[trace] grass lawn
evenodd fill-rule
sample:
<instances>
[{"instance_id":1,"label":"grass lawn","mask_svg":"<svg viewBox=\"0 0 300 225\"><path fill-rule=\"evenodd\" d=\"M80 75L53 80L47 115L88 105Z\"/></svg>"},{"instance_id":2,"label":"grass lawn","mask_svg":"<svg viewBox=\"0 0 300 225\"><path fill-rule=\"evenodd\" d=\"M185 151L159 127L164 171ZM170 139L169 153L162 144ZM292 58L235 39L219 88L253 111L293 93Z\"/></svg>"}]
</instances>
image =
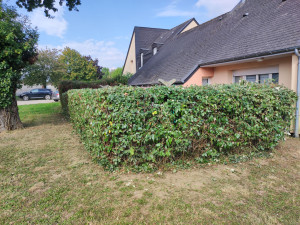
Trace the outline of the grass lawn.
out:
<instances>
[{"instance_id":1,"label":"grass lawn","mask_svg":"<svg viewBox=\"0 0 300 225\"><path fill-rule=\"evenodd\" d=\"M101 167L91 161L89 154L80 143L79 139L73 134L71 125L62 118L59 103L20 106L20 115L26 129L0 134L0 224L157 224L299 224L300 194L300 140L290 139L280 145L271 158L267 159L257 159L246 163L227 165L208 165L202 168L185 170L175 173L169 172L161 174L125 174L104 172Z\"/></svg>"}]
</instances>

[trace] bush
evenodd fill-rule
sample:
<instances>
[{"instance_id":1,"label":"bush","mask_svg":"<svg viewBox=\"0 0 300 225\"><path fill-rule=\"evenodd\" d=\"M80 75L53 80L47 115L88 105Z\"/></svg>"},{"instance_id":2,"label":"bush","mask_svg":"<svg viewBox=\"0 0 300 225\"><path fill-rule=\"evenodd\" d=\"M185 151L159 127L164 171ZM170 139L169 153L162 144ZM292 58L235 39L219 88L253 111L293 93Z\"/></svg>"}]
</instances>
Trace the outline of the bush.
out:
<instances>
[{"instance_id":1,"label":"bush","mask_svg":"<svg viewBox=\"0 0 300 225\"><path fill-rule=\"evenodd\" d=\"M86 89L84 88L96 89L100 88L104 86L114 86L122 84L127 85L129 77L125 76L121 76L123 77L108 78L104 78L100 80L96 81L70 81L72 80L61 81L59 85L59 89L60 95L61 95L69 90L76 89Z\"/></svg>"},{"instance_id":2,"label":"bush","mask_svg":"<svg viewBox=\"0 0 300 225\"><path fill-rule=\"evenodd\" d=\"M95 81L70 81L72 80L61 81L59 85L59 91L61 104L63 112L67 117L68 115L68 98L67 93L69 90L76 89L87 89L85 88L94 89L98 89L103 87L104 86L114 86L122 84L127 85L129 77L129 75L123 75L112 78L102 78L101 80Z\"/></svg>"},{"instance_id":3,"label":"bush","mask_svg":"<svg viewBox=\"0 0 300 225\"><path fill-rule=\"evenodd\" d=\"M68 92L70 117L75 129L80 135L86 147L97 161L107 169L114 170L123 165L130 165L135 169L141 171L149 171L157 168L162 164L189 158L198 161L209 158L217 158L223 155L239 152L264 151L271 150L284 138L284 134L289 128L294 108L296 97L295 93L283 87L247 83L240 85L225 85L187 88L179 87L166 87L158 86L145 89L137 87L120 87L104 88L96 90L73 90Z\"/></svg>"}]
</instances>

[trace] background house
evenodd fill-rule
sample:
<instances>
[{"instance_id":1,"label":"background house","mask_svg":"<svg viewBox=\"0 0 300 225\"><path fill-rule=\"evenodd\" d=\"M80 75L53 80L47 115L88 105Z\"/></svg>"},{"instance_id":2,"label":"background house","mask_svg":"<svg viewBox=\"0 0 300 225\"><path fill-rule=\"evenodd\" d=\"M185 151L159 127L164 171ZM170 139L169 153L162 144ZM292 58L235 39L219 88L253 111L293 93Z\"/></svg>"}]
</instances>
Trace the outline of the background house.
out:
<instances>
[{"instance_id":1,"label":"background house","mask_svg":"<svg viewBox=\"0 0 300 225\"><path fill-rule=\"evenodd\" d=\"M294 49L300 49L300 1L292 0L243 0L229 12L219 16L205 23L199 25L194 18L170 30L135 27L125 63L124 73L128 72L135 73L129 81L129 85L138 86L146 86L159 84L158 79L168 80L177 79L175 84L186 86L194 85L223 84L235 83L244 80L262 83L270 78L274 82L296 91L297 89L298 59Z\"/></svg>"},{"instance_id":2,"label":"background house","mask_svg":"<svg viewBox=\"0 0 300 225\"><path fill-rule=\"evenodd\" d=\"M170 30L162 29L135 27L125 63L123 73L129 72L135 74L130 80L128 84L142 86L159 84L158 79L170 80L176 78L176 84L187 86L192 85L231 83L237 82L241 79L262 82L269 77L281 84L296 91L297 57L294 53L294 48L300 48L300 1L266 0L243 0L233 10L200 25L193 19L189 20L182 24Z\"/></svg>"}]
</instances>

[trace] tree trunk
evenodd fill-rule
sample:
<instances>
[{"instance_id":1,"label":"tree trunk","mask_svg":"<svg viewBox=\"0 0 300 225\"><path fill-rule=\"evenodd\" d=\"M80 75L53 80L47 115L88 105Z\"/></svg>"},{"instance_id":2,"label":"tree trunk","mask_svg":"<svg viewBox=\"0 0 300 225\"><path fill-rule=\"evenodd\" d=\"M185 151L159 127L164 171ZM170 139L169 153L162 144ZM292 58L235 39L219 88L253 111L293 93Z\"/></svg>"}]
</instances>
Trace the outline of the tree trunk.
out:
<instances>
[{"instance_id":1,"label":"tree trunk","mask_svg":"<svg viewBox=\"0 0 300 225\"><path fill-rule=\"evenodd\" d=\"M18 129L23 128L23 126L22 124L19 116L16 98L15 96L11 105L4 109L0 109L0 132Z\"/></svg>"}]
</instances>

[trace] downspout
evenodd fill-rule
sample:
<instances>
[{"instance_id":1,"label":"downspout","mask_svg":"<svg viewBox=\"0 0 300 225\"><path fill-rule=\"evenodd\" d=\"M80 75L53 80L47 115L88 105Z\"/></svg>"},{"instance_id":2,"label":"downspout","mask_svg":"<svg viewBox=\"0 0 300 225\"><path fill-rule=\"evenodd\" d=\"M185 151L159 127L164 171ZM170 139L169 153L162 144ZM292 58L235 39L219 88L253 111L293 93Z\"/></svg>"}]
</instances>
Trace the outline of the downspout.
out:
<instances>
[{"instance_id":1,"label":"downspout","mask_svg":"<svg viewBox=\"0 0 300 225\"><path fill-rule=\"evenodd\" d=\"M300 112L299 114L300 100L300 54L298 49L295 49L295 54L297 55L298 59L298 65L297 82L297 95L298 99L296 105L296 112L295 129L295 137L298 138L299 138L299 116Z\"/></svg>"}]
</instances>

